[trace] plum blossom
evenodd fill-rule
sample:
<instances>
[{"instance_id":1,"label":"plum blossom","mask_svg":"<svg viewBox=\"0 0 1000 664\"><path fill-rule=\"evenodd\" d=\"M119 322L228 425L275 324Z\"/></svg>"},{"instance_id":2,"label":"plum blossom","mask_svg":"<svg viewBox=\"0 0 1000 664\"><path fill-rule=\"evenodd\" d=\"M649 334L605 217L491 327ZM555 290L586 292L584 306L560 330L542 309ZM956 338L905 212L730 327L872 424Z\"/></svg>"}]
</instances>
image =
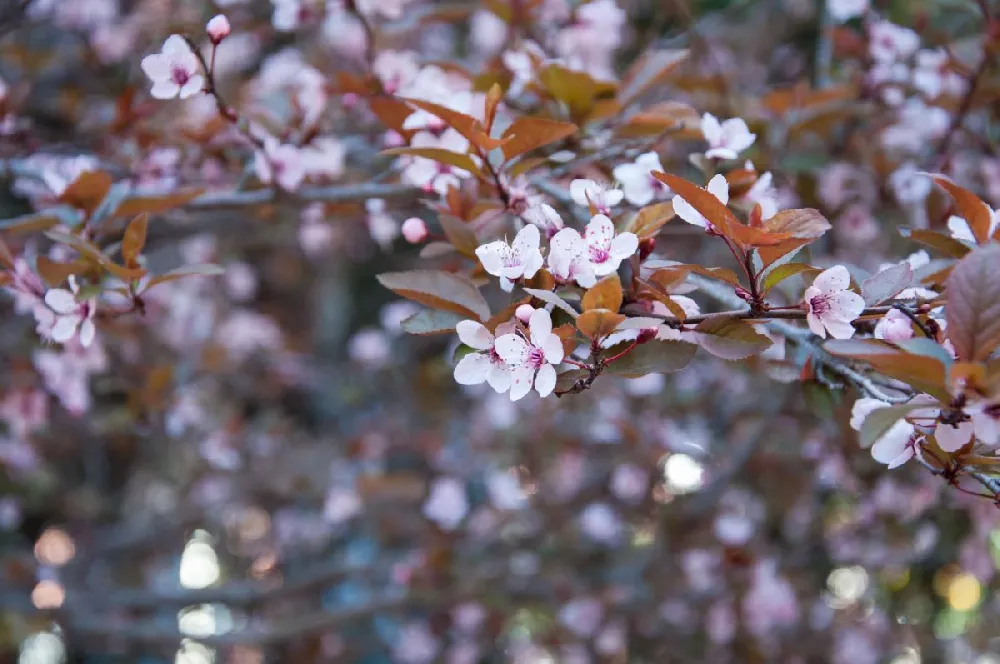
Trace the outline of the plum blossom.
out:
<instances>
[{"instance_id":1,"label":"plum blossom","mask_svg":"<svg viewBox=\"0 0 1000 664\"><path fill-rule=\"evenodd\" d=\"M156 99L170 99L176 97L185 99L202 91L204 86L204 78L200 71L199 60L182 36L174 34L167 38L160 53L147 55L141 62L141 68L153 83L150 94Z\"/></svg>"},{"instance_id":2,"label":"plum blossom","mask_svg":"<svg viewBox=\"0 0 1000 664\"><path fill-rule=\"evenodd\" d=\"M33 357L33 363L41 376L46 389L57 397L65 409L70 413L78 416L90 409L92 396L89 382L91 374L106 371L108 362L106 354L99 341L85 348L74 338L64 346L61 352L49 350L38 350Z\"/></svg>"},{"instance_id":3,"label":"plum blossom","mask_svg":"<svg viewBox=\"0 0 1000 664\"><path fill-rule=\"evenodd\" d=\"M592 287L597 281L593 264L589 261L589 253L587 245L583 237L575 228L564 228L558 232L551 238L548 259L549 270L557 280L564 283L575 282L586 289Z\"/></svg>"},{"instance_id":4,"label":"plum blossom","mask_svg":"<svg viewBox=\"0 0 1000 664\"><path fill-rule=\"evenodd\" d=\"M903 313L896 309L890 309L879 321L874 330L874 335L876 338L892 342L898 342L907 340L913 338L914 333L910 319Z\"/></svg>"},{"instance_id":5,"label":"plum blossom","mask_svg":"<svg viewBox=\"0 0 1000 664\"><path fill-rule=\"evenodd\" d=\"M218 44L229 35L231 31L231 27L228 20L225 15L219 14L210 19L206 25L206 31L214 45Z\"/></svg>"},{"instance_id":6,"label":"plum blossom","mask_svg":"<svg viewBox=\"0 0 1000 664\"><path fill-rule=\"evenodd\" d=\"M550 239L557 233L565 227L563 220L557 211L549 205L545 203L540 203L528 207L522 215L525 220L534 225L545 232L547 238Z\"/></svg>"},{"instance_id":7,"label":"plum blossom","mask_svg":"<svg viewBox=\"0 0 1000 664\"><path fill-rule=\"evenodd\" d=\"M412 244L418 244L424 241L428 236L428 230L425 222L418 217L410 217L403 222L401 229L402 234L405 240Z\"/></svg>"},{"instance_id":8,"label":"plum blossom","mask_svg":"<svg viewBox=\"0 0 1000 664\"><path fill-rule=\"evenodd\" d=\"M741 198L753 205L760 205L761 209L761 219L766 220L774 216L777 212L779 207L778 198L778 194L773 185L773 177L769 171L759 176L751 187Z\"/></svg>"},{"instance_id":9,"label":"plum blossom","mask_svg":"<svg viewBox=\"0 0 1000 664\"><path fill-rule=\"evenodd\" d=\"M872 457L877 461L887 465L890 470L900 466L916 455L915 445L916 429L912 424L904 419L900 419L873 444L871 450ZM865 397L857 400L852 408L850 424L854 430L860 431L866 418L874 411L883 408L890 407L889 403L876 399Z\"/></svg>"},{"instance_id":10,"label":"plum blossom","mask_svg":"<svg viewBox=\"0 0 1000 664\"><path fill-rule=\"evenodd\" d=\"M96 312L96 298L91 298L81 302L77 301L80 291L74 275L70 275L68 279L69 289L51 289L45 293L44 302L47 307L37 307L34 311L38 325L39 333L44 337L63 344L78 336L81 345L86 348L93 342L96 332L96 328L93 319Z\"/></svg>"},{"instance_id":11,"label":"plum blossom","mask_svg":"<svg viewBox=\"0 0 1000 664\"><path fill-rule=\"evenodd\" d=\"M720 123L716 117L707 112L702 116L701 129L705 139L709 144L709 148L705 153L706 158L731 159L736 159L740 153L752 146L757 136L750 132L746 123L742 118L732 118Z\"/></svg>"},{"instance_id":12,"label":"plum blossom","mask_svg":"<svg viewBox=\"0 0 1000 664\"><path fill-rule=\"evenodd\" d=\"M306 165L303 153L298 147L290 144L281 144L274 137L268 136L264 138L264 151L258 150L255 154L254 167L256 175L261 182L267 184L275 183L282 188L288 191L294 191L300 186L306 175Z\"/></svg>"},{"instance_id":13,"label":"plum blossom","mask_svg":"<svg viewBox=\"0 0 1000 664\"><path fill-rule=\"evenodd\" d=\"M481 323L471 320L463 320L456 325L456 331L462 343L480 352L469 353L462 358L456 366L454 373L455 381L463 385L475 385L486 382L498 393L506 392L511 387L511 370L495 349L496 337ZM502 325L497 330L500 336L513 331L513 325Z\"/></svg>"},{"instance_id":14,"label":"plum blossom","mask_svg":"<svg viewBox=\"0 0 1000 664\"><path fill-rule=\"evenodd\" d=\"M595 275L604 276L615 272L622 261L631 257L638 248L638 238L634 233L626 232L616 234L614 225L610 218L602 214L598 214L593 217L586 227L583 238L587 248L587 257L593 267Z\"/></svg>"},{"instance_id":15,"label":"plum blossom","mask_svg":"<svg viewBox=\"0 0 1000 664\"><path fill-rule=\"evenodd\" d=\"M669 194L669 188L659 180L652 176L653 171L664 171L663 167L659 157L655 152L649 152L639 156L634 163L624 164L615 167L613 172L616 179L621 183L625 199L634 205L641 206L646 205L656 198L662 198Z\"/></svg>"},{"instance_id":16,"label":"plum blossom","mask_svg":"<svg viewBox=\"0 0 1000 664\"><path fill-rule=\"evenodd\" d=\"M688 202L679 196L675 196L673 200L674 210L679 217L686 222L709 230L713 229L712 224ZM729 189L728 182L723 175L717 174L710 180L706 188L710 192L723 204L727 204L729 200Z\"/></svg>"},{"instance_id":17,"label":"plum blossom","mask_svg":"<svg viewBox=\"0 0 1000 664\"><path fill-rule=\"evenodd\" d=\"M597 212L605 215L610 214L611 209L622 201L624 195L622 191L609 185L601 183L588 179L574 179L570 185L570 195L576 204L587 207L593 205Z\"/></svg>"},{"instance_id":18,"label":"plum blossom","mask_svg":"<svg viewBox=\"0 0 1000 664\"><path fill-rule=\"evenodd\" d=\"M533 387L542 398L551 394L556 384L555 366L563 361L564 351L561 338L552 332L552 323L550 313L543 309L537 309L529 318L527 338L519 334L512 333L504 334L496 338L494 346L496 352L510 369L511 390L510 397L513 402L524 397Z\"/></svg>"},{"instance_id":19,"label":"plum blossom","mask_svg":"<svg viewBox=\"0 0 1000 664\"><path fill-rule=\"evenodd\" d=\"M408 84L415 78L420 70L419 57L416 52L409 50L398 50L386 49L380 51L373 62L372 69L373 73L379 80L387 93L395 93Z\"/></svg>"},{"instance_id":20,"label":"plum blossom","mask_svg":"<svg viewBox=\"0 0 1000 664\"><path fill-rule=\"evenodd\" d=\"M536 226L528 225L521 230L509 246L505 240L498 240L478 247L475 252L487 273L500 278L501 287L509 293L513 287L513 281L521 278L530 279L543 266L543 259L539 248L540 242L540 233Z\"/></svg>"},{"instance_id":21,"label":"plum blossom","mask_svg":"<svg viewBox=\"0 0 1000 664\"><path fill-rule=\"evenodd\" d=\"M15 311L20 314L32 312L37 308L44 305L43 300L46 289L41 279L31 268L27 261L22 257L17 257L14 261L13 269L6 273L12 278L6 288L14 298Z\"/></svg>"},{"instance_id":22,"label":"plum blossom","mask_svg":"<svg viewBox=\"0 0 1000 664\"><path fill-rule=\"evenodd\" d=\"M423 506L423 513L425 517L434 522L443 530L450 531L456 529L468 512L469 506L464 484L455 478L447 477L441 477L436 480L431 487L429 495Z\"/></svg>"},{"instance_id":23,"label":"plum blossom","mask_svg":"<svg viewBox=\"0 0 1000 664\"><path fill-rule=\"evenodd\" d=\"M818 336L825 338L827 331L835 339L847 339L853 337L855 330L851 323L861 314L865 306L863 298L859 295L850 291L850 276L845 266L839 265L824 271L818 275L811 286L806 289L804 296L804 307L807 312L807 322L810 329Z\"/></svg>"},{"instance_id":24,"label":"plum blossom","mask_svg":"<svg viewBox=\"0 0 1000 664\"><path fill-rule=\"evenodd\" d=\"M839 23L845 22L851 19L862 15L868 10L869 6L870 0L830 0L826 5L827 10L832 18Z\"/></svg>"}]
</instances>

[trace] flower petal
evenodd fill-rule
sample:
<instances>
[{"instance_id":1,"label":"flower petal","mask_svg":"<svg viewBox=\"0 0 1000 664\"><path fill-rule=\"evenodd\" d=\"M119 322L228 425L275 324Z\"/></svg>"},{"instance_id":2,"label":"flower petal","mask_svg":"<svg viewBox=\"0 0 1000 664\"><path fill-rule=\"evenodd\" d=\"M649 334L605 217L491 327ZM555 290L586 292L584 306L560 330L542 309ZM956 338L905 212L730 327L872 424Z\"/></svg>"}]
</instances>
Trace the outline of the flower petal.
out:
<instances>
[{"instance_id":1,"label":"flower petal","mask_svg":"<svg viewBox=\"0 0 1000 664\"><path fill-rule=\"evenodd\" d=\"M552 323L550 313L544 309L537 309L532 312L528 322L531 340L536 347L541 347L543 343L552 333Z\"/></svg>"},{"instance_id":2,"label":"flower petal","mask_svg":"<svg viewBox=\"0 0 1000 664\"><path fill-rule=\"evenodd\" d=\"M830 308L826 314L825 318L831 318L846 322L853 321L859 317L865 307L864 299L859 295L850 291L845 290L831 294L826 297L826 302Z\"/></svg>"},{"instance_id":3,"label":"flower petal","mask_svg":"<svg viewBox=\"0 0 1000 664\"><path fill-rule=\"evenodd\" d=\"M540 397L545 397L552 393L555 387L557 379L554 367L550 364L546 364L539 368L539 369L534 381L534 386Z\"/></svg>"},{"instance_id":4,"label":"flower petal","mask_svg":"<svg viewBox=\"0 0 1000 664\"><path fill-rule=\"evenodd\" d=\"M942 424L938 424L934 433L935 438L943 451L951 453L955 452L968 443L975 433L973 423L968 421L955 426Z\"/></svg>"},{"instance_id":5,"label":"flower petal","mask_svg":"<svg viewBox=\"0 0 1000 664\"><path fill-rule=\"evenodd\" d=\"M457 383L464 385L476 385L485 382L492 364L488 355L484 353L470 353L462 358L456 366L454 372L454 377Z\"/></svg>"},{"instance_id":6,"label":"flower petal","mask_svg":"<svg viewBox=\"0 0 1000 664\"><path fill-rule=\"evenodd\" d=\"M515 334L506 334L496 338L494 348L496 352L506 364L512 367L519 367L525 363L530 353L530 348L527 342L522 338Z\"/></svg>"},{"instance_id":7,"label":"flower petal","mask_svg":"<svg viewBox=\"0 0 1000 664\"><path fill-rule=\"evenodd\" d=\"M498 393L503 393L510 389L511 385L511 372L507 366L501 363L493 362L487 374L487 381L491 388Z\"/></svg>"},{"instance_id":8,"label":"flower petal","mask_svg":"<svg viewBox=\"0 0 1000 664\"><path fill-rule=\"evenodd\" d=\"M472 348L479 350L487 350L493 345L493 336L486 327L477 321L469 320L463 320L456 325L456 331L462 343Z\"/></svg>"},{"instance_id":9,"label":"flower petal","mask_svg":"<svg viewBox=\"0 0 1000 664\"><path fill-rule=\"evenodd\" d=\"M833 339L848 339L852 338L856 331L854 327L848 322L837 320L824 319L823 323Z\"/></svg>"},{"instance_id":10,"label":"flower petal","mask_svg":"<svg viewBox=\"0 0 1000 664\"><path fill-rule=\"evenodd\" d=\"M638 238L634 233L628 232L620 234L611 241L610 248L610 252L613 257L620 259L626 259L632 256L638 248L639 243Z\"/></svg>"},{"instance_id":11,"label":"flower petal","mask_svg":"<svg viewBox=\"0 0 1000 664\"><path fill-rule=\"evenodd\" d=\"M70 316L58 316L50 332L51 339L59 343L65 343L72 339L76 332L78 320L74 317Z\"/></svg>"},{"instance_id":12,"label":"flower petal","mask_svg":"<svg viewBox=\"0 0 1000 664\"><path fill-rule=\"evenodd\" d=\"M683 220L688 223L708 229L708 220L701 214L683 198L676 195L673 199L673 208L675 213Z\"/></svg>"},{"instance_id":13,"label":"flower petal","mask_svg":"<svg viewBox=\"0 0 1000 664\"><path fill-rule=\"evenodd\" d=\"M850 285L850 275L846 267L842 265L838 265L826 270L817 276L812 285L813 288L817 288L824 293L847 290Z\"/></svg>"},{"instance_id":14,"label":"flower petal","mask_svg":"<svg viewBox=\"0 0 1000 664\"><path fill-rule=\"evenodd\" d=\"M519 232L512 243L511 248L515 256L521 257L525 257L534 252L538 252L540 243L540 233L538 228L533 225L527 225Z\"/></svg>"},{"instance_id":15,"label":"flower petal","mask_svg":"<svg viewBox=\"0 0 1000 664\"><path fill-rule=\"evenodd\" d=\"M509 249L504 241L498 240L480 246L476 248L475 252L487 273L496 276L500 275L504 266L504 256Z\"/></svg>"},{"instance_id":16,"label":"flower petal","mask_svg":"<svg viewBox=\"0 0 1000 664\"><path fill-rule=\"evenodd\" d=\"M543 352L546 362L556 365L562 362L564 355L564 349L561 338L553 334L544 340L540 346Z\"/></svg>"},{"instance_id":17,"label":"flower petal","mask_svg":"<svg viewBox=\"0 0 1000 664\"><path fill-rule=\"evenodd\" d=\"M79 332L79 337L81 345L85 348L89 348L96 335L96 327L92 320L88 318L83 321L80 325Z\"/></svg>"},{"instance_id":18,"label":"flower petal","mask_svg":"<svg viewBox=\"0 0 1000 664\"><path fill-rule=\"evenodd\" d=\"M608 248L612 239L615 235L615 230L613 222L606 215L598 214L593 217L586 227L584 235L584 239L589 246L604 249Z\"/></svg>"},{"instance_id":19,"label":"flower petal","mask_svg":"<svg viewBox=\"0 0 1000 664\"><path fill-rule=\"evenodd\" d=\"M574 179L570 185L570 194L573 201L577 204L583 206L589 206L588 195L589 193L592 197L599 188L595 181L588 179Z\"/></svg>"},{"instance_id":20,"label":"flower petal","mask_svg":"<svg viewBox=\"0 0 1000 664\"><path fill-rule=\"evenodd\" d=\"M533 386L535 369L531 367L525 366L511 371L511 380L510 397L511 401L517 401L527 395Z\"/></svg>"},{"instance_id":21,"label":"flower petal","mask_svg":"<svg viewBox=\"0 0 1000 664\"><path fill-rule=\"evenodd\" d=\"M170 64L169 59L160 54L152 54L144 57L140 63L140 66L143 71L151 80L156 81L167 79L170 75Z\"/></svg>"},{"instance_id":22,"label":"flower petal","mask_svg":"<svg viewBox=\"0 0 1000 664\"><path fill-rule=\"evenodd\" d=\"M709 182L706 189L715 196L718 200L724 204L727 204L729 199L729 186L725 176L717 173Z\"/></svg>"},{"instance_id":23,"label":"flower petal","mask_svg":"<svg viewBox=\"0 0 1000 664\"><path fill-rule=\"evenodd\" d=\"M888 464L900 457L907 449L911 437L914 432L914 426L904 420L900 420L895 424L878 440L873 445L871 451L873 458L881 463Z\"/></svg>"},{"instance_id":24,"label":"flower petal","mask_svg":"<svg viewBox=\"0 0 1000 664\"><path fill-rule=\"evenodd\" d=\"M890 404L881 400L867 397L862 397L857 400L852 407L850 425L855 431L860 431L864 421L870 413L881 408L888 407Z\"/></svg>"},{"instance_id":25,"label":"flower petal","mask_svg":"<svg viewBox=\"0 0 1000 664\"><path fill-rule=\"evenodd\" d=\"M52 289L47 291L44 297L45 302L55 313L66 315L74 312L79 308L72 293L64 289Z\"/></svg>"}]
</instances>

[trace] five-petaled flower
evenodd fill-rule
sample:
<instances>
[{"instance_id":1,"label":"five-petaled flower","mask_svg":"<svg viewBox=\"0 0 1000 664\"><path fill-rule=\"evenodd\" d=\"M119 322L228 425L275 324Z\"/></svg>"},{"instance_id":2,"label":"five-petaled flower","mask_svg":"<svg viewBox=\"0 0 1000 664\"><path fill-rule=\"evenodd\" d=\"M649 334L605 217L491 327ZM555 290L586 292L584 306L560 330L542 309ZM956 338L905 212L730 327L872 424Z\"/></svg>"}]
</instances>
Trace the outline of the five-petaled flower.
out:
<instances>
[{"instance_id":1,"label":"five-petaled flower","mask_svg":"<svg viewBox=\"0 0 1000 664\"><path fill-rule=\"evenodd\" d=\"M543 230L549 239L565 227L563 220L557 211L549 205L545 203L538 204L529 206L522 215L525 220Z\"/></svg>"},{"instance_id":2,"label":"five-petaled flower","mask_svg":"<svg viewBox=\"0 0 1000 664\"><path fill-rule=\"evenodd\" d=\"M59 343L66 343L78 334L80 344L86 348L93 342L96 332L96 328L93 320L97 307L95 298L77 301L80 290L74 275L70 275L68 279L69 289L52 289L46 292L44 301L48 308L38 307L35 312L40 332L45 336Z\"/></svg>"},{"instance_id":3,"label":"five-petaled flower","mask_svg":"<svg viewBox=\"0 0 1000 664\"><path fill-rule=\"evenodd\" d=\"M684 221L701 227L707 230L713 230L713 225L699 212L693 206L680 196L675 196L672 202L675 213ZM714 176L709 182L706 188L712 194L723 204L727 204L729 199L729 189L728 182L724 176L720 174Z\"/></svg>"},{"instance_id":4,"label":"five-petaled flower","mask_svg":"<svg viewBox=\"0 0 1000 664\"><path fill-rule=\"evenodd\" d=\"M457 324L456 331L462 343L478 351L465 355L456 366L454 373L455 381L463 385L475 385L486 382L498 393L506 392L511 386L510 369L497 352L495 345L496 338L483 324L472 320L464 320ZM498 327L498 335L514 332L513 324L505 324Z\"/></svg>"},{"instance_id":5,"label":"five-petaled flower","mask_svg":"<svg viewBox=\"0 0 1000 664\"><path fill-rule=\"evenodd\" d=\"M151 95L158 99L170 99L176 97L183 99L190 97L202 91L204 86L204 78L201 72L198 59L183 37L175 34L167 38L160 53L147 55L141 62L141 67L153 83Z\"/></svg>"},{"instance_id":6,"label":"five-petaled flower","mask_svg":"<svg viewBox=\"0 0 1000 664\"><path fill-rule=\"evenodd\" d=\"M564 228L558 232L551 238L548 259L549 270L557 280L564 283L575 282L586 289L592 287L597 281L593 265L590 261L587 245L580 233L574 228Z\"/></svg>"},{"instance_id":7,"label":"five-petaled flower","mask_svg":"<svg viewBox=\"0 0 1000 664\"><path fill-rule=\"evenodd\" d=\"M527 338L517 333L504 334L495 339L495 351L511 370L511 384L510 395L512 402L521 399L534 387L541 397L547 396L554 390L556 383L555 366L563 361L564 351L561 338L552 331L552 322L549 312L543 309L537 309L529 318Z\"/></svg>"},{"instance_id":8,"label":"five-petaled flower","mask_svg":"<svg viewBox=\"0 0 1000 664\"><path fill-rule=\"evenodd\" d=\"M293 191L299 187L306 176L306 162L302 150L293 145L280 143L274 138L269 136L264 139L264 151L256 151L254 163L255 173L261 182L267 184L274 182L287 191Z\"/></svg>"},{"instance_id":9,"label":"five-petaled flower","mask_svg":"<svg viewBox=\"0 0 1000 664\"><path fill-rule=\"evenodd\" d=\"M643 206L655 199L664 197L671 191L665 184L651 175L653 171L661 172L665 170L662 165L659 156L654 152L649 152L639 156L634 163L623 164L615 167L613 172L616 179L621 183L625 199L634 205Z\"/></svg>"},{"instance_id":10,"label":"five-petaled flower","mask_svg":"<svg viewBox=\"0 0 1000 664\"><path fill-rule=\"evenodd\" d=\"M865 306L863 298L850 290L850 276L845 266L839 265L824 271L818 275L811 286L805 290L803 307L807 312L807 322L810 329L819 336L825 338L827 331L835 339L847 339L853 337L855 330L851 322L859 317Z\"/></svg>"},{"instance_id":11,"label":"five-petaled flower","mask_svg":"<svg viewBox=\"0 0 1000 664\"><path fill-rule=\"evenodd\" d=\"M478 247L475 252L487 273L500 278L501 287L509 293L513 288L513 281L521 278L530 279L543 266L543 259L539 248L540 242L540 231L535 225L527 225L517 235L509 246L505 240L498 240Z\"/></svg>"},{"instance_id":12,"label":"five-petaled flower","mask_svg":"<svg viewBox=\"0 0 1000 664\"><path fill-rule=\"evenodd\" d=\"M716 117L709 113L704 113L701 122L701 129L705 139L709 144L709 148L705 153L705 157L731 160L737 158L739 154L755 143L756 135L750 132L745 121L740 118L732 118L720 123Z\"/></svg>"},{"instance_id":13,"label":"five-petaled flower","mask_svg":"<svg viewBox=\"0 0 1000 664\"><path fill-rule=\"evenodd\" d=\"M634 233L624 232L616 235L615 227L610 218L602 214L598 214L593 217L586 228L583 237L587 250L587 258L593 267L594 275L599 276L605 276L616 271L622 261L632 256L638 248L638 238Z\"/></svg>"},{"instance_id":14,"label":"five-petaled flower","mask_svg":"<svg viewBox=\"0 0 1000 664\"><path fill-rule=\"evenodd\" d=\"M597 212L603 214L610 214L611 209L623 200L624 193L620 190L609 185L600 183L589 179L574 179L570 185L570 194L573 201L579 205L588 207L592 205Z\"/></svg>"}]
</instances>

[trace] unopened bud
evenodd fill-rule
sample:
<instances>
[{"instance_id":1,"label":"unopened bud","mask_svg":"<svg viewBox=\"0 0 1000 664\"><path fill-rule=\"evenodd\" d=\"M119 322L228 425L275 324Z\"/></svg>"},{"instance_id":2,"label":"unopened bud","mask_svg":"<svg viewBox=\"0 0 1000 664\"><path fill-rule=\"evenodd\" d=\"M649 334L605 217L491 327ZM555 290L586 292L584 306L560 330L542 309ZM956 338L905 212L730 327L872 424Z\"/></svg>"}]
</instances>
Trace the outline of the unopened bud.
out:
<instances>
[{"instance_id":1,"label":"unopened bud","mask_svg":"<svg viewBox=\"0 0 1000 664\"><path fill-rule=\"evenodd\" d=\"M399 132L390 129L386 131L383 137L383 143L386 148L393 148L405 145L405 139Z\"/></svg>"},{"instance_id":2,"label":"unopened bud","mask_svg":"<svg viewBox=\"0 0 1000 664\"><path fill-rule=\"evenodd\" d=\"M424 221L417 217L411 217L404 221L401 228L402 234L408 243L414 244L418 244L424 241L428 235L428 230Z\"/></svg>"},{"instance_id":3,"label":"unopened bud","mask_svg":"<svg viewBox=\"0 0 1000 664\"><path fill-rule=\"evenodd\" d=\"M213 17L206 25L206 30L213 44L218 44L226 37L230 34L231 28L228 20L224 15L220 14Z\"/></svg>"},{"instance_id":4,"label":"unopened bud","mask_svg":"<svg viewBox=\"0 0 1000 664\"><path fill-rule=\"evenodd\" d=\"M535 310L530 304L522 304L516 308L515 313L516 318L523 323L527 324L531 316Z\"/></svg>"},{"instance_id":5,"label":"unopened bud","mask_svg":"<svg viewBox=\"0 0 1000 664\"><path fill-rule=\"evenodd\" d=\"M749 291L739 286L735 287L735 294L741 299L748 302L751 302L753 298Z\"/></svg>"},{"instance_id":6,"label":"unopened bud","mask_svg":"<svg viewBox=\"0 0 1000 664\"><path fill-rule=\"evenodd\" d=\"M650 237L642 240L639 244L639 255L640 261L644 261L655 250L656 244L655 238Z\"/></svg>"}]
</instances>

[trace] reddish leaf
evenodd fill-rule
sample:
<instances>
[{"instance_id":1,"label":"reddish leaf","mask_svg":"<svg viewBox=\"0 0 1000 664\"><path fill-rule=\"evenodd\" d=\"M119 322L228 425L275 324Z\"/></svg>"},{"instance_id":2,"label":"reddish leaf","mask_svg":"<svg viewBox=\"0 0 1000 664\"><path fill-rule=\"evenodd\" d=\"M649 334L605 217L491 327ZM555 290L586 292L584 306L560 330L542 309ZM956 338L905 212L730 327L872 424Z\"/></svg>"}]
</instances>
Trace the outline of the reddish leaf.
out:
<instances>
[{"instance_id":1,"label":"reddish leaf","mask_svg":"<svg viewBox=\"0 0 1000 664\"><path fill-rule=\"evenodd\" d=\"M38 273L47 284L53 287L57 287L64 283L69 276L75 274L80 274L86 270L86 266L77 262L67 263L57 262L50 259L46 255L42 254L36 258L36 269Z\"/></svg>"},{"instance_id":2,"label":"reddish leaf","mask_svg":"<svg viewBox=\"0 0 1000 664\"><path fill-rule=\"evenodd\" d=\"M606 371L618 375L629 377L638 377L652 373L673 373L686 367L694 356L697 350L697 345L678 341L661 341L655 340L640 345L626 355L609 365ZM625 348L617 346L607 351L609 357Z\"/></svg>"},{"instance_id":3,"label":"reddish leaf","mask_svg":"<svg viewBox=\"0 0 1000 664\"><path fill-rule=\"evenodd\" d=\"M681 266L662 268L655 271L649 276L649 281L654 282L667 291L683 283L688 276L693 271L692 266L682 265Z\"/></svg>"},{"instance_id":4,"label":"reddish leaf","mask_svg":"<svg viewBox=\"0 0 1000 664\"><path fill-rule=\"evenodd\" d=\"M155 285L178 280L183 278L199 276L216 276L224 274L225 270L220 266L212 264L195 264L181 267L151 278L143 292L147 291Z\"/></svg>"},{"instance_id":5,"label":"reddish leaf","mask_svg":"<svg viewBox=\"0 0 1000 664\"><path fill-rule=\"evenodd\" d=\"M407 272L385 273L377 277L383 286L405 298L410 299L435 309L449 311L468 316L480 321L487 321L490 317L489 306L473 282L466 277L444 271L411 271Z\"/></svg>"},{"instance_id":6,"label":"reddish leaf","mask_svg":"<svg viewBox=\"0 0 1000 664\"><path fill-rule=\"evenodd\" d=\"M924 355L909 353L882 341L871 339L850 339L848 340L832 340L825 343L823 349L834 355L855 359L866 362L879 372L907 383L917 390L925 392L945 402L951 399L946 380L947 376L947 367L938 359Z\"/></svg>"},{"instance_id":7,"label":"reddish leaf","mask_svg":"<svg viewBox=\"0 0 1000 664\"><path fill-rule=\"evenodd\" d=\"M494 83L490 88L486 96L485 105L485 112L484 117L486 130L492 129L495 119L497 108L504 94L500 84Z\"/></svg>"},{"instance_id":8,"label":"reddish leaf","mask_svg":"<svg viewBox=\"0 0 1000 664\"><path fill-rule=\"evenodd\" d=\"M654 177L668 186L699 212L721 232L729 237L729 227L741 224L729 208L707 190L684 179L671 174L655 171L651 173Z\"/></svg>"},{"instance_id":9,"label":"reddish leaf","mask_svg":"<svg viewBox=\"0 0 1000 664\"><path fill-rule=\"evenodd\" d=\"M618 325L624 321L627 317L607 309L591 309L580 314L576 319L576 326L586 336L594 340L599 340L609 335L617 329Z\"/></svg>"},{"instance_id":10,"label":"reddish leaf","mask_svg":"<svg viewBox=\"0 0 1000 664\"><path fill-rule=\"evenodd\" d=\"M965 218L978 244L982 245L989 241L990 237L991 217L991 210L978 196L958 185L945 176L939 175L933 175L933 180L950 194L955 201L960 215Z\"/></svg>"},{"instance_id":11,"label":"reddish leaf","mask_svg":"<svg viewBox=\"0 0 1000 664\"><path fill-rule=\"evenodd\" d=\"M183 206L200 196L204 192L202 188L156 197L132 197L122 202L115 210L112 216L119 217L129 217L144 213L154 215L163 213Z\"/></svg>"},{"instance_id":12,"label":"reddish leaf","mask_svg":"<svg viewBox=\"0 0 1000 664\"><path fill-rule=\"evenodd\" d=\"M772 342L768 337L758 332L746 321L730 317L714 317L706 320L696 326L695 330L698 336L699 344L712 354L723 359L732 360L743 359L752 355L762 352L771 346Z\"/></svg>"},{"instance_id":13,"label":"reddish leaf","mask_svg":"<svg viewBox=\"0 0 1000 664\"><path fill-rule=\"evenodd\" d=\"M674 211L672 202L668 201L649 205L641 209L624 228L625 231L634 233L641 240L655 236L664 225L673 219L676 215Z\"/></svg>"},{"instance_id":14,"label":"reddish leaf","mask_svg":"<svg viewBox=\"0 0 1000 664\"><path fill-rule=\"evenodd\" d=\"M440 148L426 147L401 147L385 150L381 154L390 155L402 155L425 158L477 174L481 171L470 155Z\"/></svg>"},{"instance_id":15,"label":"reddish leaf","mask_svg":"<svg viewBox=\"0 0 1000 664\"><path fill-rule=\"evenodd\" d=\"M111 175L103 171L87 171L80 174L62 193L58 200L90 214L97 208L104 199L113 184L113 179Z\"/></svg>"},{"instance_id":16,"label":"reddish leaf","mask_svg":"<svg viewBox=\"0 0 1000 664\"><path fill-rule=\"evenodd\" d=\"M968 361L982 361L988 359L1000 344L1000 245L992 244L973 251L956 265L946 283L948 304L945 309L948 326L948 335L960 359Z\"/></svg>"},{"instance_id":17,"label":"reddish leaf","mask_svg":"<svg viewBox=\"0 0 1000 664\"><path fill-rule=\"evenodd\" d=\"M405 103L433 114L471 142L476 145L477 134L483 134L483 127L477 119L471 116L431 102L408 98L404 98Z\"/></svg>"},{"instance_id":18,"label":"reddish leaf","mask_svg":"<svg viewBox=\"0 0 1000 664\"><path fill-rule=\"evenodd\" d=\"M471 225L456 217L445 213L440 213L438 219L446 236L450 242L458 252L468 257L474 257L478 242L474 231Z\"/></svg>"},{"instance_id":19,"label":"reddish leaf","mask_svg":"<svg viewBox=\"0 0 1000 664\"><path fill-rule=\"evenodd\" d=\"M623 300L622 288L617 274L612 274L605 277L591 288L587 290L582 299L582 307L585 312L594 309L606 309L616 313L620 308Z\"/></svg>"},{"instance_id":20,"label":"reddish leaf","mask_svg":"<svg viewBox=\"0 0 1000 664\"><path fill-rule=\"evenodd\" d=\"M771 246L764 246L757 249L758 256L760 257L762 264L766 267L778 262L783 258L797 251L812 241L806 238L793 238Z\"/></svg>"},{"instance_id":21,"label":"reddish leaf","mask_svg":"<svg viewBox=\"0 0 1000 664\"><path fill-rule=\"evenodd\" d=\"M137 261L145 244L147 231L148 219L148 214L144 213L135 217L127 226L122 240L121 251L127 267L137 267Z\"/></svg>"},{"instance_id":22,"label":"reddish leaf","mask_svg":"<svg viewBox=\"0 0 1000 664\"><path fill-rule=\"evenodd\" d=\"M830 222L816 209L791 209L778 212L772 217L764 222L764 228L769 232L786 234L794 238L815 239L820 237L831 228Z\"/></svg>"},{"instance_id":23,"label":"reddish leaf","mask_svg":"<svg viewBox=\"0 0 1000 664\"><path fill-rule=\"evenodd\" d=\"M508 161L537 148L556 142L576 132L578 128L575 124L535 117L523 116L516 119L503 134L503 138L510 139L503 147L504 159Z\"/></svg>"}]
</instances>

